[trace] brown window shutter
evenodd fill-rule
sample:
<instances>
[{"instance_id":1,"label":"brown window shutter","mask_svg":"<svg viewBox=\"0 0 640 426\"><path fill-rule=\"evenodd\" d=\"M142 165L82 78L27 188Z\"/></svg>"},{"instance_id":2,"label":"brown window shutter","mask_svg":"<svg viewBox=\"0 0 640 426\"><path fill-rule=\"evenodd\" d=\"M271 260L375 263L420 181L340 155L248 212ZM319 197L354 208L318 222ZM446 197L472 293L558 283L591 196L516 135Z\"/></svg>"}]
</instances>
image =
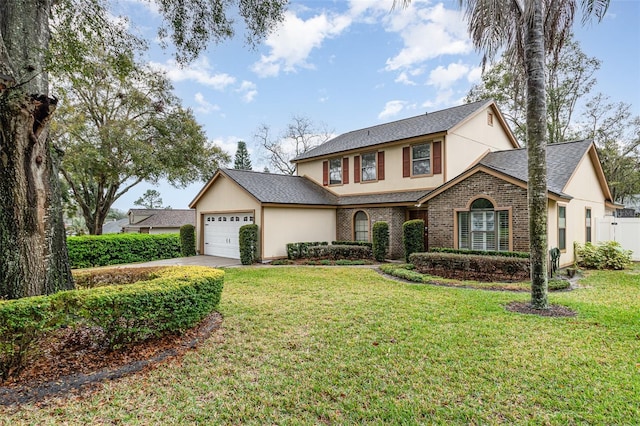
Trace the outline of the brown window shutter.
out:
<instances>
[{"instance_id":1,"label":"brown window shutter","mask_svg":"<svg viewBox=\"0 0 640 426\"><path fill-rule=\"evenodd\" d=\"M410 151L410 147L404 147L403 150L403 177L410 177L411 173L411 164Z\"/></svg>"},{"instance_id":2,"label":"brown window shutter","mask_svg":"<svg viewBox=\"0 0 640 426\"><path fill-rule=\"evenodd\" d=\"M442 143L439 141L433 143L433 156L432 160L433 164L433 174L441 174L442 172L442 151L441 147Z\"/></svg>"},{"instance_id":3,"label":"brown window shutter","mask_svg":"<svg viewBox=\"0 0 640 426\"><path fill-rule=\"evenodd\" d=\"M329 166L328 161L323 161L323 186L328 186L329 182Z\"/></svg>"},{"instance_id":4,"label":"brown window shutter","mask_svg":"<svg viewBox=\"0 0 640 426\"><path fill-rule=\"evenodd\" d=\"M360 181L360 156L354 156L354 183L359 183Z\"/></svg>"},{"instance_id":5,"label":"brown window shutter","mask_svg":"<svg viewBox=\"0 0 640 426\"><path fill-rule=\"evenodd\" d=\"M342 175L343 184L348 184L349 182L349 159L350 158L346 157L344 158L343 159L343 177Z\"/></svg>"},{"instance_id":6,"label":"brown window shutter","mask_svg":"<svg viewBox=\"0 0 640 426\"><path fill-rule=\"evenodd\" d=\"M378 180L384 180L385 178L385 170L384 151L380 151L379 153L378 151L378 165L377 163Z\"/></svg>"}]
</instances>

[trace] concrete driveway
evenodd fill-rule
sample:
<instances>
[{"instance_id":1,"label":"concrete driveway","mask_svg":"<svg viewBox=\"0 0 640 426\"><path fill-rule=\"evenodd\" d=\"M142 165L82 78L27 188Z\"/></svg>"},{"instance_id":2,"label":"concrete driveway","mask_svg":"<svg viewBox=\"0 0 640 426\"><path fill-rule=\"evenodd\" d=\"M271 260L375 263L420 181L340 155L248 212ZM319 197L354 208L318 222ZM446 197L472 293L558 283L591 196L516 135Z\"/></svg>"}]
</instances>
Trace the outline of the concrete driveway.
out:
<instances>
[{"instance_id":1,"label":"concrete driveway","mask_svg":"<svg viewBox=\"0 0 640 426\"><path fill-rule=\"evenodd\" d=\"M213 256L198 255L198 256L185 257L159 260L141 263L122 265L112 265L115 266L139 267L160 266L177 266L194 265L198 266L221 267L240 266L241 264L240 260Z\"/></svg>"}]
</instances>

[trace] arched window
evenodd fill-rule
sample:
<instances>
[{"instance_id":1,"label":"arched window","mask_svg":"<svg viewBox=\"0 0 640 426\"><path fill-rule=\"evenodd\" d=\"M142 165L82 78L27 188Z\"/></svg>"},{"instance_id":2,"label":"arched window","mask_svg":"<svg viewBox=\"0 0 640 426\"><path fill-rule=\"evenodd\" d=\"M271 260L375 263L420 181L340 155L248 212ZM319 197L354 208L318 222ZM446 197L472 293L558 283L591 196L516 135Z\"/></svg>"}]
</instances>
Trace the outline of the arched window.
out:
<instances>
[{"instance_id":1,"label":"arched window","mask_svg":"<svg viewBox=\"0 0 640 426\"><path fill-rule=\"evenodd\" d=\"M354 233L355 241L369 241L369 227L368 218L367 214L363 211L358 211L354 217Z\"/></svg>"},{"instance_id":2,"label":"arched window","mask_svg":"<svg viewBox=\"0 0 640 426\"><path fill-rule=\"evenodd\" d=\"M509 246L510 235L509 216L508 211L504 210L495 210L495 207L491 201L485 198L478 198L471 203L469 211L464 211L458 212L458 247L462 249L467 249L489 251L509 251Z\"/></svg>"}]
</instances>

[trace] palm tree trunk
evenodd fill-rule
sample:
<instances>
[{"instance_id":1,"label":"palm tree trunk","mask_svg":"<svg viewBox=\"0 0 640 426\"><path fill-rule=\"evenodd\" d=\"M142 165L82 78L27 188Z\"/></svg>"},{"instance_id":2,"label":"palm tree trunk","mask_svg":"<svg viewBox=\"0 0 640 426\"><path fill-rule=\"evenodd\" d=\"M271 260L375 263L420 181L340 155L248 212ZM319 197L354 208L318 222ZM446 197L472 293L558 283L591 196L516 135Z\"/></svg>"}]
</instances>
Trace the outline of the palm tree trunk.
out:
<instances>
[{"instance_id":1,"label":"palm tree trunk","mask_svg":"<svg viewBox=\"0 0 640 426\"><path fill-rule=\"evenodd\" d=\"M5 83L0 85L0 298L10 299L50 293L63 289L74 288L70 271L57 173L58 167L57 157L53 155L49 137L49 123L57 101L48 97L48 83L44 65L44 53L48 45L50 1L46 0L0 0L0 74Z\"/></svg>"},{"instance_id":2,"label":"palm tree trunk","mask_svg":"<svg viewBox=\"0 0 640 426\"><path fill-rule=\"evenodd\" d=\"M530 18L525 24L525 50L524 54L527 77L527 139L528 161L528 196L531 273L531 306L536 309L548 309L547 252L547 175L546 156L547 136L546 113L545 74L545 63L543 9L542 0L533 0L528 2L528 7L532 7L531 14L524 14Z\"/></svg>"}]
</instances>

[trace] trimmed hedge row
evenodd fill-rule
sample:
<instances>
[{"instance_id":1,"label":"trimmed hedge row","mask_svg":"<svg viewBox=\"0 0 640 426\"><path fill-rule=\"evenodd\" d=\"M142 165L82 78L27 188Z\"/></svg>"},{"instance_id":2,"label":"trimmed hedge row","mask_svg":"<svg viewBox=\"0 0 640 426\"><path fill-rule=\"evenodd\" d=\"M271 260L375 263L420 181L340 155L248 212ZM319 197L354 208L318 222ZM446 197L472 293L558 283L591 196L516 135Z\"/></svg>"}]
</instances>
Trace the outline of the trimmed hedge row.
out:
<instances>
[{"instance_id":1,"label":"trimmed hedge row","mask_svg":"<svg viewBox=\"0 0 640 426\"><path fill-rule=\"evenodd\" d=\"M435 248L430 248L429 252L445 253L449 253L471 255L501 256L506 257L526 258L528 259L531 255L527 252L520 252L498 251L489 251L475 250L463 249L443 248L433 247Z\"/></svg>"},{"instance_id":2,"label":"trimmed hedge row","mask_svg":"<svg viewBox=\"0 0 640 426\"><path fill-rule=\"evenodd\" d=\"M308 257L312 259L329 259L333 260L346 259L350 260L367 259L372 257L372 251L370 246L362 245L323 245L319 246L308 247Z\"/></svg>"},{"instance_id":3,"label":"trimmed hedge row","mask_svg":"<svg viewBox=\"0 0 640 426\"><path fill-rule=\"evenodd\" d=\"M510 257L455 254L451 253L415 253L410 256L410 261L418 272L441 276L447 278L483 281L510 280L517 281L530 279L530 263L528 259Z\"/></svg>"},{"instance_id":4,"label":"trimmed hedge row","mask_svg":"<svg viewBox=\"0 0 640 426\"><path fill-rule=\"evenodd\" d=\"M333 241L332 240L331 245L338 245L359 246L363 246L367 247L372 248L373 244L372 242L362 241Z\"/></svg>"},{"instance_id":5,"label":"trimmed hedge row","mask_svg":"<svg viewBox=\"0 0 640 426\"><path fill-rule=\"evenodd\" d=\"M328 245L328 242L303 242L289 243L286 245L287 251L287 257L291 260L304 258L308 258L308 251L309 247L319 246L324 245Z\"/></svg>"},{"instance_id":6,"label":"trimmed hedge row","mask_svg":"<svg viewBox=\"0 0 640 426\"><path fill-rule=\"evenodd\" d=\"M149 279L131 284L99 287L61 292L48 296L41 296L0 302L0 378L5 379L11 374L18 372L31 348L50 330L62 326L85 325L99 327L100 332L92 334L93 338L112 349L127 344L187 329L193 326L216 308L220 300L225 272L211 268L193 267L174 267L148 272ZM115 272L105 271L106 277ZM101 281L94 276L93 281Z\"/></svg>"},{"instance_id":7,"label":"trimmed hedge row","mask_svg":"<svg viewBox=\"0 0 640 426\"><path fill-rule=\"evenodd\" d=\"M179 257L181 256L180 234L142 234L132 233L130 234L111 234L95 236L73 236L67 238L70 263L72 268L81 268L140 262Z\"/></svg>"}]
</instances>

